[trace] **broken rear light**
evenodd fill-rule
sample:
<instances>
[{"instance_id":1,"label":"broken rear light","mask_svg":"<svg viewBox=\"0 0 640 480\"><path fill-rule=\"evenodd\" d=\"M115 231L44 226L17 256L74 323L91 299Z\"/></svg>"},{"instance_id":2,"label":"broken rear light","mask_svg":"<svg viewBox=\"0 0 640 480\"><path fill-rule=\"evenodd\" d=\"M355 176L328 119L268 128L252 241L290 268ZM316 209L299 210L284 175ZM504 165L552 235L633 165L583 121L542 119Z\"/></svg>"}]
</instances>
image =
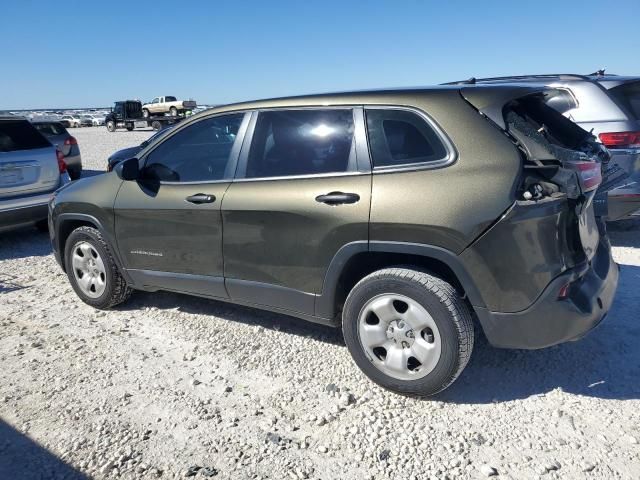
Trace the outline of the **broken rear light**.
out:
<instances>
[{"instance_id":1,"label":"broken rear light","mask_svg":"<svg viewBox=\"0 0 640 480\"><path fill-rule=\"evenodd\" d=\"M583 189L583 191L591 191L596 189L602 181L601 166L600 162L573 162L572 165L574 165L579 175Z\"/></svg>"},{"instance_id":2,"label":"broken rear light","mask_svg":"<svg viewBox=\"0 0 640 480\"><path fill-rule=\"evenodd\" d=\"M601 141L606 147L611 149L622 148L640 147L640 131L629 131L625 132L620 132L600 133L599 137Z\"/></svg>"}]
</instances>

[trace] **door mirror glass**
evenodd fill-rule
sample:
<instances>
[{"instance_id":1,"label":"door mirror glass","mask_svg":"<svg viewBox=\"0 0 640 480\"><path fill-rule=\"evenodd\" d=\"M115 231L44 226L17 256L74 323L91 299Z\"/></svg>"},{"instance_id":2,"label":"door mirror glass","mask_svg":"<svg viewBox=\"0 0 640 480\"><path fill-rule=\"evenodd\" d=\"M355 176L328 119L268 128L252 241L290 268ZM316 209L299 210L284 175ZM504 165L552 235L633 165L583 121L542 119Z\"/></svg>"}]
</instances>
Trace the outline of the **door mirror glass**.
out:
<instances>
[{"instance_id":1,"label":"door mirror glass","mask_svg":"<svg viewBox=\"0 0 640 480\"><path fill-rule=\"evenodd\" d=\"M138 179L140 174L139 163L138 159L134 157L123 161L118 164L115 168L116 173L120 179L127 181L132 181Z\"/></svg>"}]
</instances>

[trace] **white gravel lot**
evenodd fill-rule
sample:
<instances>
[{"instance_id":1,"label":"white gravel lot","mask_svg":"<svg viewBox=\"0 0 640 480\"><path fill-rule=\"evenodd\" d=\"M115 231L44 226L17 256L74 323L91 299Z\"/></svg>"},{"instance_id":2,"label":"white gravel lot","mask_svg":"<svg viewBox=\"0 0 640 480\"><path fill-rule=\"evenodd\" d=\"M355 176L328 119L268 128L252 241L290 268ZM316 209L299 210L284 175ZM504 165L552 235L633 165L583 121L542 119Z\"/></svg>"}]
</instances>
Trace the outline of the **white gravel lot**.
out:
<instances>
[{"instance_id":1,"label":"white gravel lot","mask_svg":"<svg viewBox=\"0 0 640 480\"><path fill-rule=\"evenodd\" d=\"M640 224L629 222L612 231L615 255L621 266L621 280L615 304L605 324L581 341L535 352L492 349L480 338L468 367L455 385L434 400L409 399L380 389L367 380L353 364L338 331L247 308L170 293L136 293L127 304L107 313L94 310L79 301L53 258L47 236L32 229L0 235L0 479L47 478L89 478L354 479L484 478L496 474L499 478L640 479L640 318ZM153 132L108 132L104 127L72 130L80 144L86 170L104 171L107 156L117 149L139 143Z\"/></svg>"}]
</instances>

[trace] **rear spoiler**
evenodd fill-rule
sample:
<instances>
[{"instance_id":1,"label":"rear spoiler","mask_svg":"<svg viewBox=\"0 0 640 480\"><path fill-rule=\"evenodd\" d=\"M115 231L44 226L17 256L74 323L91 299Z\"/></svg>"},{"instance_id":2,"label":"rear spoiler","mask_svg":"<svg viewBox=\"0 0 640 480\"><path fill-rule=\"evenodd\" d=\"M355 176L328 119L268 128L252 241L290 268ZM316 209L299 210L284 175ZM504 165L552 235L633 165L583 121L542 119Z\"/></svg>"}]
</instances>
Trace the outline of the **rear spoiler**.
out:
<instances>
[{"instance_id":1,"label":"rear spoiler","mask_svg":"<svg viewBox=\"0 0 640 480\"><path fill-rule=\"evenodd\" d=\"M503 109L506 104L511 101L529 95L536 94L540 94L550 90L550 88L542 86L532 86L520 84L501 84L499 85L475 85L463 86L460 90L462 97L481 113L491 120L504 130L507 129L503 114Z\"/></svg>"}]
</instances>

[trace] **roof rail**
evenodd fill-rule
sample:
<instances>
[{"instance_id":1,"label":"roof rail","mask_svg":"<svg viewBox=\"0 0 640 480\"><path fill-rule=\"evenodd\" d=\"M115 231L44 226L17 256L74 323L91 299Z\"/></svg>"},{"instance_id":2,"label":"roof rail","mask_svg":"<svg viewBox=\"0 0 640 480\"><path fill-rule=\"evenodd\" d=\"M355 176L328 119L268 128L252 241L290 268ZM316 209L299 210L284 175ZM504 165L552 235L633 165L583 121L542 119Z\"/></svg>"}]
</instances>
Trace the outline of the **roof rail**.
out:
<instances>
[{"instance_id":1,"label":"roof rail","mask_svg":"<svg viewBox=\"0 0 640 480\"><path fill-rule=\"evenodd\" d=\"M471 77L471 79L467 80L458 81L443 83L443 85L470 84L474 84L477 82L500 80L518 80L535 79L554 78L554 77L580 80L580 79L584 80L588 79L588 75L572 74L538 74L536 75L521 75L507 76L495 77L479 78Z\"/></svg>"}]
</instances>

